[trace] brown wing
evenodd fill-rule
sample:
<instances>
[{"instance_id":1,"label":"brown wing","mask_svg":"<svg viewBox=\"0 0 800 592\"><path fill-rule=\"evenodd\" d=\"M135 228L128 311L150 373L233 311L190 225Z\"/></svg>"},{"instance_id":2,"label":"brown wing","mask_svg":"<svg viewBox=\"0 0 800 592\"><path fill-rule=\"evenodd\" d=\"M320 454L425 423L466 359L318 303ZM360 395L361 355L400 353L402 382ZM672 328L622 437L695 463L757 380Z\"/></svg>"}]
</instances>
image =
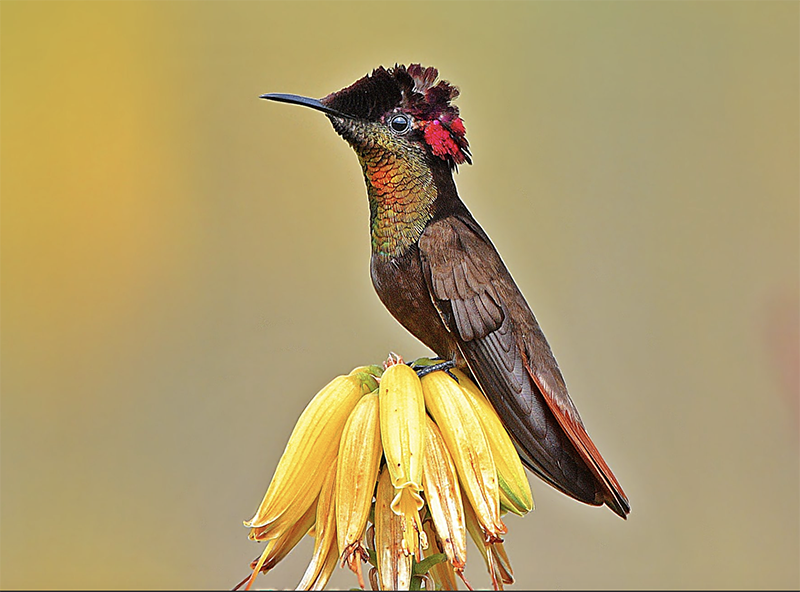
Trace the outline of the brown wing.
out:
<instances>
[{"instance_id":1,"label":"brown wing","mask_svg":"<svg viewBox=\"0 0 800 592\"><path fill-rule=\"evenodd\" d=\"M432 299L444 323L455 337L472 373L493 404L516 443L522 459L530 469L551 484L574 498L593 505L607 504L624 519L630 507L618 483L586 432L575 407L568 395L562 376L548 344L531 311L487 236L472 218L450 217L430 224L423 233L419 242L420 255Z\"/></svg>"}]
</instances>

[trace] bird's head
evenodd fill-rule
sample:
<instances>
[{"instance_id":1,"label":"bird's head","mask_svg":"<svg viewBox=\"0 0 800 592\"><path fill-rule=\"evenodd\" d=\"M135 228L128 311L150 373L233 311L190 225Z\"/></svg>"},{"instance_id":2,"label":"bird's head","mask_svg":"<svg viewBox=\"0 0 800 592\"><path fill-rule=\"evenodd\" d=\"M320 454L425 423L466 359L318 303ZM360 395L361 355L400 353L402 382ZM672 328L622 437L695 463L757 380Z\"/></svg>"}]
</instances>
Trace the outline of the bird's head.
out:
<instances>
[{"instance_id":1,"label":"bird's head","mask_svg":"<svg viewBox=\"0 0 800 592\"><path fill-rule=\"evenodd\" d=\"M266 94L261 98L307 106L326 113L338 133L350 144L363 160L376 158L377 154L391 153L400 156L412 154L442 160L452 168L471 161L464 125L457 107L451 103L459 94L458 88L443 80L437 82L438 72L435 68L412 64L407 67L403 65L396 65L388 70L381 67L347 87L318 100L295 95L279 94Z\"/></svg>"}]
</instances>

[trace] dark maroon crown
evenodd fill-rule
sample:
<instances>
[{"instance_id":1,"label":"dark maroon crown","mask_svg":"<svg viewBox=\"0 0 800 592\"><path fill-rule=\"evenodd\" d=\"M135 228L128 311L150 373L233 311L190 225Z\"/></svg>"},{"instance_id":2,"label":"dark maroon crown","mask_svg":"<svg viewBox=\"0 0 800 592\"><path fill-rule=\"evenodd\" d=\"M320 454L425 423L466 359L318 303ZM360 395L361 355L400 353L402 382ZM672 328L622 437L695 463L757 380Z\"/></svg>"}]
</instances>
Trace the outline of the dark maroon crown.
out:
<instances>
[{"instance_id":1,"label":"dark maroon crown","mask_svg":"<svg viewBox=\"0 0 800 592\"><path fill-rule=\"evenodd\" d=\"M321 99L322 103L336 110L359 119L377 121L386 113L399 105L403 98L401 88L391 73L381 66L373 71L371 75L365 76L349 86L337 92L331 94Z\"/></svg>"},{"instance_id":2,"label":"dark maroon crown","mask_svg":"<svg viewBox=\"0 0 800 592\"><path fill-rule=\"evenodd\" d=\"M437 156L452 159L455 164L469 162L469 153L463 123L459 117L458 108L451 102L459 96L458 88L443 80L437 82L438 72L435 67L424 67L419 64L412 64L407 67L403 65L396 65L388 70L381 66L349 86L322 99L322 103L336 110L359 119L378 121L385 114L399 107L423 124L433 124L437 127L426 127L425 138Z\"/></svg>"}]
</instances>

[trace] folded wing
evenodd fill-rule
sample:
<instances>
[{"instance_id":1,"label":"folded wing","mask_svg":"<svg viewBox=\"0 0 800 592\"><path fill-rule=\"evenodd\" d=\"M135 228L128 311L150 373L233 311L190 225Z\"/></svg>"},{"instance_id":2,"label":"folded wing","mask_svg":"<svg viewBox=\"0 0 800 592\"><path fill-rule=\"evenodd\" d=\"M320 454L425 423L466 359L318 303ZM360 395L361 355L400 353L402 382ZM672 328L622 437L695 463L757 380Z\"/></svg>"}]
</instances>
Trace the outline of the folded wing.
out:
<instances>
[{"instance_id":1,"label":"folded wing","mask_svg":"<svg viewBox=\"0 0 800 592\"><path fill-rule=\"evenodd\" d=\"M493 404L516 443L522 459L529 468L550 484L578 500L595 505L607 504L623 518L629 511L628 502L619 484L589 437L571 400L552 352L531 311L489 239L472 218L452 216L429 224L419 241L420 255L431 297L445 325L455 337L473 375Z\"/></svg>"}]
</instances>

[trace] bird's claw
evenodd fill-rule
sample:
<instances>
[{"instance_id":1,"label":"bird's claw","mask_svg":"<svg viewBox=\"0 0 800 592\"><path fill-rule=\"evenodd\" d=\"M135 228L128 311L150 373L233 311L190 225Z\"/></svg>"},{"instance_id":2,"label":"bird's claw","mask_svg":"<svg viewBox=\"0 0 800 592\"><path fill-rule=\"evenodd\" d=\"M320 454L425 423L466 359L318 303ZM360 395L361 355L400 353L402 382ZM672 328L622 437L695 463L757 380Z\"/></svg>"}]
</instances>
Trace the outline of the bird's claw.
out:
<instances>
[{"instance_id":1,"label":"bird's claw","mask_svg":"<svg viewBox=\"0 0 800 592\"><path fill-rule=\"evenodd\" d=\"M458 378L450 371L456 367L455 359L453 359L426 366L416 366L409 364L415 371L420 379L429 374L436 371L444 371L458 383Z\"/></svg>"}]
</instances>

